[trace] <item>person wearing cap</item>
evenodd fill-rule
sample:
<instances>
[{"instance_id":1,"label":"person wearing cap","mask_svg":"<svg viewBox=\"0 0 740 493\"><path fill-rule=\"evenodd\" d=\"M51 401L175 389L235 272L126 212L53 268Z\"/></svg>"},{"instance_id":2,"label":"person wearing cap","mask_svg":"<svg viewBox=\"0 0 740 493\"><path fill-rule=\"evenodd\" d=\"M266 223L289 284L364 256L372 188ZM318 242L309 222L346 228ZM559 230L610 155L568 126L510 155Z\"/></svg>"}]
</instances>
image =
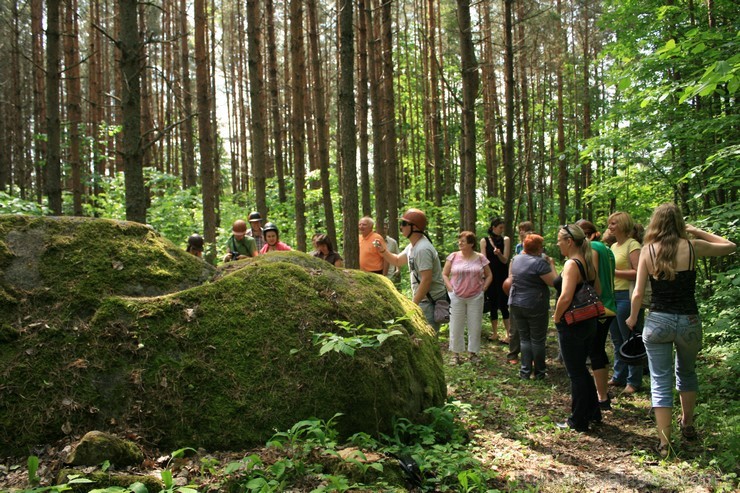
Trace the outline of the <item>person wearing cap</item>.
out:
<instances>
[{"instance_id":1,"label":"person wearing cap","mask_svg":"<svg viewBox=\"0 0 740 493\"><path fill-rule=\"evenodd\" d=\"M198 257L202 257L204 246L204 240L199 234L195 233L188 238L188 243L186 251L191 254Z\"/></svg>"},{"instance_id":2,"label":"person wearing cap","mask_svg":"<svg viewBox=\"0 0 740 493\"><path fill-rule=\"evenodd\" d=\"M396 255L388 251L385 246L376 243L375 247L387 262L398 267L408 263L414 303L420 306L428 323L439 333L440 324L434 320L434 303L439 300L447 299L447 291L442 275L442 269L438 253L426 234L427 220L425 213L419 209L411 208L406 211L400 219L400 231L409 241L409 245L400 253Z\"/></svg>"},{"instance_id":3,"label":"person wearing cap","mask_svg":"<svg viewBox=\"0 0 740 493\"><path fill-rule=\"evenodd\" d=\"M262 230L266 242L260 251L260 254L263 254L274 251L292 251L291 247L279 240L279 229L273 222L267 222Z\"/></svg>"},{"instance_id":4,"label":"person wearing cap","mask_svg":"<svg viewBox=\"0 0 740 493\"><path fill-rule=\"evenodd\" d=\"M228 252L224 257L224 262L258 256L257 247L254 239L246 235L247 231L247 223L243 220L236 220L232 226L232 235L227 241Z\"/></svg>"},{"instance_id":5,"label":"person wearing cap","mask_svg":"<svg viewBox=\"0 0 740 493\"><path fill-rule=\"evenodd\" d=\"M388 269L388 264L383 257L374 246L374 242L379 242L382 249L386 250L386 243L384 238L373 230L375 225L373 219L368 216L364 216L358 223L359 235L359 266L362 271L385 275Z\"/></svg>"},{"instance_id":6,"label":"person wearing cap","mask_svg":"<svg viewBox=\"0 0 740 493\"><path fill-rule=\"evenodd\" d=\"M651 382L651 398L659 441L655 450L661 458L669 456L673 412L673 381L675 372L675 386L680 394L681 414L678 424L684 440L695 440L698 436L694 423L694 413L699 383L695 367L697 356L702 347L702 327L695 296L696 280L696 263L699 257L729 255L736 251L736 243L685 223L681 210L674 203L665 203L655 209L647 228L637 267L636 282L630 302L630 312L625 323L630 330L635 330L639 324L642 301L648 279L652 287L649 313L645 321L642 335L649 363Z\"/></svg>"},{"instance_id":7,"label":"person wearing cap","mask_svg":"<svg viewBox=\"0 0 740 493\"><path fill-rule=\"evenodd\" d=\"M248 220L250 224L250 229L246 232L247 236L253 238L257 246L257 250L260 251L264 247L265 243L264 235L262 227L262 218L259 212L255 211L249 214Z\"/></svg>"}]
</instances>

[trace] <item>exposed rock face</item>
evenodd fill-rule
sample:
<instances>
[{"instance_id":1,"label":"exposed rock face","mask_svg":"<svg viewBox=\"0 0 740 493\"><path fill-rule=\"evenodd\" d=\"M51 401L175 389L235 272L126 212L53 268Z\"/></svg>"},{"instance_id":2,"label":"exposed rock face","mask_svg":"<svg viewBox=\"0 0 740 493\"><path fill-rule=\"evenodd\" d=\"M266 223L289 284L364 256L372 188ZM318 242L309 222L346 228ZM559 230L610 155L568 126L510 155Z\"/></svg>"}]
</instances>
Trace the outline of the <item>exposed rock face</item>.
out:
<instances>
[{"instance_id":1,"label":"exposed rock face","mask_svg":"<svg viewBox=\"0 0 740 493\"><path fill-rule=\"evenodd\" d=\"M77 466L97 466L107 461L118 467L140 464L144 459L144 455L140 448L134 443L111 434L98 431L92 431L85 434L75 447L68 459L68 463Z\"/></svg>"},{"instance_id":2,"label":"exposed rock face","mask_svg":"<svg viewBox=\"0 0 740 493\"><path fill-rule=\"evenodd\" d=\"M0 448L22 454L29 446L96 429L108 431L132 430L163 447L193 446L214 449L237 449L263 442L275 432L310 416L328 420L339 412L338 427L342 433L389 431L393 417L418 418L424 409L443 404L446 392L441 358L434 334L417 308L381 276L341 269L299 252L277 253L229 264L203 283L214 270L142 225L90 219L0 217L0 311L0 382ZM352 356L330 352L321 357L313 335L332 331L348 336L333 321L347 321L351 325L383 330L390 319L401 319L395 328L402 334L389 338L378 348L360 349ZM43 241L43 247L20 254L25 241Z\"/></svg>"}]
</instances>

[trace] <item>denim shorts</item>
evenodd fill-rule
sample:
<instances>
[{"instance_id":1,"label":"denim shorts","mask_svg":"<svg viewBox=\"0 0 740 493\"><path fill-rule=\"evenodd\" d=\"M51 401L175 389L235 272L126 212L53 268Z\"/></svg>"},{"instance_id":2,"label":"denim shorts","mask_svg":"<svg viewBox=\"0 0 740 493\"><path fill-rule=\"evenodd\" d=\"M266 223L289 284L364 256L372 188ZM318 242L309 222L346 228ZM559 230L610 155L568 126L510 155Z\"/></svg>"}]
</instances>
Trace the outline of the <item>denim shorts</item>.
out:
<instances>
[{"instance_id":1,"label":"denim shorts","mask_svg":"<svg viewBox=\"0 0 740 493\"><path fill-rule=\"evenodd\" d=\"M698 380L695 369L696 357L702 346L702 328L699 315L674 314L650 311L645 321L643 336L649 362L651 378L652 402L653 407L673 407L674 348L675 346L675 370L676 388L679 392L698 391Z\"/></svg>"}]
</instances>

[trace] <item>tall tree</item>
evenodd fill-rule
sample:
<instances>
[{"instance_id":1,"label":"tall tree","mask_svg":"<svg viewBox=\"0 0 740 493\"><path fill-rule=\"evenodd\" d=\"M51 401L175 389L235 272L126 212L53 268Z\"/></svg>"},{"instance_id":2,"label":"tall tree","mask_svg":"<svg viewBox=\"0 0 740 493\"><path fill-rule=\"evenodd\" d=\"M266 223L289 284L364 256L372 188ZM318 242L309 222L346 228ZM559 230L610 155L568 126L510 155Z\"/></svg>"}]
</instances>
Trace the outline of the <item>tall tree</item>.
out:
<instances>
[{"instance_id":1,"label":"tall tree","mask_svg":"<svg viewBox=\"0 0 740 493\"><path fill-rule=\"evenodd\" d=\"M292 72L292 113L291 130L293 145L295 191L296 235L298 249L305 252L306 246L305 170L305 120L304 105L306 85L305 78L305 52L303 34L303 0L290 0L290 45Z\"/></svg>"},{"instance_id":2,"label":"tall tree","mask_svg":"<svg viewBox=\"0 0 740 493\"><path fill-rule=\"evenodd\" d=\"M59 95L60 89L60 0L47 0L47 33L46 68L47 143L48 149L46 162L45 185L49 208L54 214L61 215L62 211L61 158L61 136L60 99Z\"/></svg>"},{"instance_id":3,"label":"tall tree","mask_svg":"<svg viewBox=\"0 0 740 493\"><path fill-rule=\"evenodd\" d=\"M556 67L557 101L557 162L558 180L558 220L559 224L565 224L567 219L568 194L567 191L567 179L568 161L566 157L565 123L564 108L564 82L563 69L567 48L566 35L563 26L563 13L562 0L557 0L557 11L556 50L557 54Z\"/></svg>"},{"instance_id":4,"label":"tall tree","mask_svg":"<svg viewBox=\"0 0 740 493\"><path fill-rule=\"evenodd\" d=\"M339 50L340 54L339 73L338 101L340 125L343 130L340 137L340 151L342 166L344 189L342 196L344 250L345 264L348 268L357 268L359 264L358 216L359 208L357 197L356 165L355 106L353 90L354 86L354 61L353 0L339 0Z\"/></svg>"},{"instance_id":5,"label":"tall tree","mask_svg":"<svg viewBox=\"0 0 740 493\"><path fill-rule=\"evenodd\" d=\"M462 118L463 136L460 175L463 207L462 227L469 231L475 231L477 218L476 205L476 142L475 105L480 82L478 68L472 36L472 26L469 0L457 0L457 11L459 27L462 72L463 96Z\"/></svg>"},{"instance_id":6,"label":"tall tree","mask_svg":"<svg viewBox=\"0 0 740 493\"><path fill-rule=\"evenodd\" d=\"M261 26L262 16L259 0L247 0L248 46L248 61L250 88L250 100L252 113L251 128L252 169L254 179L256 202L257 209L263 216L267 216L266 189L266 140L265 123L266 119L264 81L264 68L262 58L262 31Z\"/></svg>"},{"instance_id":7,"label":"tall tree","mask_svg":"<svg viewBox=\"0 0 740 493\"><path fill-rule=\"evenodd\" d=\"M505 199L504 200L504 212L506 228L506 233L511 237L515 195L514 164L514 83L513 20L512 4L515 0L504 0L504 44L505 48L504 65L505 100L506 108L506 138L504 148Z\"/></svg>"},{"instance_id":8,"label":"tall tree","mask_svg":"<svg viewBox=\"0 0 740 493\"><path fill-rule=\"evenodd\" d=\"M82 200L83 195L81 153L81 138L79 132L82 121L81 101L82 103L80 73L80 64L77 15L77 0L67 0L65 7L65 38L64 45L67 91L67 101L69 128L69 161L71 169L73 204L73 214L79 216L83 215Z\"/></svg>"},{"instance_id":9,"label":"tall tree","mask_svg":"<svg viewBox=\"0 0 740 493\"><path fill-rule=\"evenodd\" d=\"M383 96L384 126L383 133L384 137L386 182L387 192L387 209L380 210L376 217L377 222L383 222L387 216L389 220L389 228L392 232L398 230L397 220L398 214L399 182L397 178L398 163L397 142L395 93L394 88L393 36L392 0L382 0L382 69L383 85L382 92Z\"/></svg>"},{"instance_id":10,"label":"tall tree","mask_svg":"<svg viewBox=\"0 0 740 493\"><path fill-rule=\"evenodd\" d=\"M217 189L213 154L214 148L210 114L210 93L207 28L208 24L206 0L194 0L194 18L196 77L196 94L198 117L198 137L200 150L204 233L205 240L211 244L215 243L217 222L215 197ZM209 252L208 259L213 260L214 252Z\"/></svg>"},{"instance_id":11,"label":"tall tree","mask_svg":"<svg viewBox=\"0 0 740 493\"><path fill-rule=\"evenodd\" d=\"M278 182L278 199L282 204L287 200L284 173L285 168L283 154L283 121L281 115L278 81L277 48L275 30L275 17L274 4L273 0L266 0L267 38L268 68L268 82L270 97L270 105L272 124L272 138L274 149L274 163L275 171Z\"/></svg>"},{"instance_id":12,"label":"tall tree","mask_svg":"<svg viewBox=\"0 0 740 493\"><path fill-rule=\"evenodd\" d=\"M181 78L180 87L181 85L182 98L180 114L183 121L181 132L181 143L183 187L194 187L197 183L197 176L195 167L194 146L193 142L194 130L193 120L192 85L190 71L190 35L187 11L187 0L180 0L179 17L180 27L179 46Z\"/></svg>"},{"instance_id":13,"label":"tall tree","mask_svg":"<svg viewBox=\"0 0 740 493\"><path fill-rule=\"evenodd\" d=\"M337 237L331 193L329 155L329 127L325 96L325 86L320 55L317 4L316 0L308 0L307 5L309 16L309 42L311 46L311 72L313 76L313 103L316 126L316 133L321 184L326 230L331 239Z\"/></svg>"}]
</instances>

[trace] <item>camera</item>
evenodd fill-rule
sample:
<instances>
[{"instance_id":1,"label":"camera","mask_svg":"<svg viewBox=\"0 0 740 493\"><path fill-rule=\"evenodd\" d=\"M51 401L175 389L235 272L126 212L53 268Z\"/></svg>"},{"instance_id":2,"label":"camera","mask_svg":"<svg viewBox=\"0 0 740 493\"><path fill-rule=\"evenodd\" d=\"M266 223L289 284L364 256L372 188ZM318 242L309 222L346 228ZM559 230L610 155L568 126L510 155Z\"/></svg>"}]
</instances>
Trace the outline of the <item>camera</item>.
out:
<instances>
[{"instance_id":1,"label":"camera","mask_svg":"<svg viewBox=\"0 0 740 493\"><path fill-rule=\"evenodd\" d=\"M376 239L376 240L373 241L373 245L377 248L381 246L381 245L380 241Z\"/></svg>"},{"instance_id":2,"label":"camera","mask_svg":"<svg viewBox=\"0 0 740 493\"><path fill-rule=\"evenodd\" d=\"M240 254L236 251L232 251L231 253L230 251L231 259L233 261L237 260Z\"/></svg>"}]
</instances>

